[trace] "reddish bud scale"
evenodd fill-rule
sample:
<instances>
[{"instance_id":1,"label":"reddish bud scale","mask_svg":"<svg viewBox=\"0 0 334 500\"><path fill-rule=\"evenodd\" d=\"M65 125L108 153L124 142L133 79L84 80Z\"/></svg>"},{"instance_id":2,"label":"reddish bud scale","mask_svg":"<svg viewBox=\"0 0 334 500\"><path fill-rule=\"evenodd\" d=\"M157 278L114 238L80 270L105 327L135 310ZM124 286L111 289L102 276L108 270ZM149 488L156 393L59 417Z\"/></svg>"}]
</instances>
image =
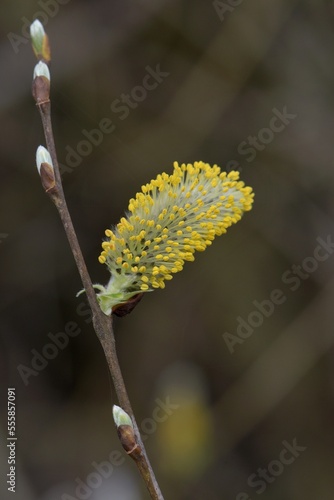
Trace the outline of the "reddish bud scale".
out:
<instances>
[{"instance_id":1,"label":"reddish bud scale","mask_svg":"<svg viewBox=\"0 0 334 500\"><path fill-rule=\"evenodd\" d=\"M47 163L42 163L41 165L40 172L41 182L46 192L48 192L52 191L55 187L55 180L54 171L52 167Z\"/></svg>"},{"instance_id":2,"label":"reddish bud scale","mask_svg":"<svg viewBox=\"0 0 334 500\"><path fill-rule=\"evenodd\" d=\"M121 425L117 428L117 432L121 443L123 448L126 452L127 454L131 454L136 448L138 446L136 440L133 427L129 425Z\"/></svg>"},{"instance_id":3,"label":"reddish bud scale","mask_svg":"<svg viewBox=\"0 0 334 500\"><path fill-rule=\"evenodd\" d=\"M141 293L134 296L127 301L127 302L119 304L113 307L112 312L114 314L119 317L122 317L128 314L133 310L143 297L143 293Z\"/></svg>"},{"instance_id":4,"label":"reddish bud scale","mask_svg":"<svg viewBox=\"0 0 334 500\"><path fill-rule=\"evenodd\" d=\"M32 86L32 94L37 105L41 104L45 102L49 101L50 93L50 82L46 77L42 76L38 76L34 78Z\"/></svg>"}]
</instances>

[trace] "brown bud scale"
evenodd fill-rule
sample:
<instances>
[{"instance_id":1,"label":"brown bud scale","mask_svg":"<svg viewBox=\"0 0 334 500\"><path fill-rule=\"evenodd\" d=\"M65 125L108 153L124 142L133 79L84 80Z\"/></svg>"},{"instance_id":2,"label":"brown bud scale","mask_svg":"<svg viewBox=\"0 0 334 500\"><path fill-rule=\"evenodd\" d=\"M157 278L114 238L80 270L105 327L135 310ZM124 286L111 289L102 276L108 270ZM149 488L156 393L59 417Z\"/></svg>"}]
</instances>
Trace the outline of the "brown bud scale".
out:
<instances>
[{"instance_id":1,"label":"brown bud scale","mask_svg":"<svg viewBox=\"0 0 334 500\"><path fill-rule=\"evenodd\" d=\"M143 293L139 293L134 296L124 303L118 304L113 307L112 313L119 317L122 317L130 313L136 306L140 301L142 298L144 294Z\"/></svg>"},{"instance_id":2,"label":"brown bud scale","mask_svg":"<svg viewBox=\"0 0 334 500\"><path fill-rule=\"evenodd\" d=\"M41 181L44 188L47 193L55 187L55 180L54 171L52 167L47 163L43 163L41 164L40 173Z\"/></svg>"},{"instance_id":3,"label":"brown bud scale","mask_svg":"<svg viewBox=\"0 0 334 500\"><path fill-rule=\"evenodd\" d=\"M137 444L135 436L133 427L129 425L121 425L117 428L117 432L121 443L125 451L129 454L136 448Z\"/></svg>"},{"instance_id":4,"label":"brown bud scale","mask_svg":"<svg viewBox=\"0 0 334 500\"><path fill-rule=\"evenodd\" d=\"M36 104L41 104L41 103L49 101L50 93L50 81L44 76L38 76L34 78L32 86L32 94L35 100Z\"/></svg>"}]
</instances>

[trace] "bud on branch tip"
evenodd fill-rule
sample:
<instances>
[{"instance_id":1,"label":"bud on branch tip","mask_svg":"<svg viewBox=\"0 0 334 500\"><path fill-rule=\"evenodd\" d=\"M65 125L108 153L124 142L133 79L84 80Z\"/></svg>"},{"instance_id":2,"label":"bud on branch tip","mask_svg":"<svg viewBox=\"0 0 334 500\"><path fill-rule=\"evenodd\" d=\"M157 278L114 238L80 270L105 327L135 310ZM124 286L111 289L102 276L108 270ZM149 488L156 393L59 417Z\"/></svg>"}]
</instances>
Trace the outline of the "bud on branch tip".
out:
<instances>
[{"instance_id":1,"label":"bud on branch tip","mask_svg":"<svg viewBox=\"0 0 334 500\"><path fill-rule=\"evenodd\" d=\"M32 47L34 52L37 59L45 61L45 62L49 62L51 58L48 38L46 34L43 25L37 18L30 26L30 34L32 41Z\"/></svg>"}]
</instances>

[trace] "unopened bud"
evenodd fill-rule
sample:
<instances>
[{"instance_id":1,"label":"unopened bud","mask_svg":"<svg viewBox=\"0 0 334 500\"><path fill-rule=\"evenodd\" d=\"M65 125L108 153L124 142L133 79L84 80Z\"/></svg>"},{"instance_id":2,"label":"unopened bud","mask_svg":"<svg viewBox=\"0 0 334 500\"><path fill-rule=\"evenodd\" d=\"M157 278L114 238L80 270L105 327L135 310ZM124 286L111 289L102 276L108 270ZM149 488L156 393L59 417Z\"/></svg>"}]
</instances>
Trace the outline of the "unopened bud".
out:
<instances>
[{"instance_id":1,"label":"unopened bud","mask_svg":"<svg viewBox=\"0 0 334 500\"><path fill-rule=\"evenodd\" d=\"M42 24L37 18L30 26L30 34L32 41L32 47L37 59L42 60L47 63L51 61L51 57L49 44L48 37L45 32Z\"/></svg>"},{"instance_id":2,"label":"unopened bud","mask_svg":"<svg viewBox=\"0 0 334 500\"><path fill-rule=\"evenodd\" d=\"M34 68L32 90L32 94L37 104L41 104L41 103L49 101L50 93L50 72L48 66L44 62L40 61Z\"/></svg>"},{"instance_id":3,"label":"unopened bud","mask_svg":"<svg viewBox=\"0 0 334 500\"><path fill-rule=\"evenodd\" d=\"M130 455L135 452L138 447L133 426L130 416L126 413L123 409L116 405L113 405L113 416L117 429L118 436L123 447L126 452Z\"/></svg>"},{"instance_id":4,"label":"unopened bud","mask_svg":"<svg viewBox=\"0 0 334 500\"><path fill-rule=\"evenodd\" d=\"M133 427L132 421L129 415L120 407L114 404L113 409L113 416L116 427L118 427L121 425L129 425Z\"/></svg>"},{"instance_id":5,"label":"unopened bud","mask_svg":"<svg viewBox=\"0 0 334 500\"><path fill-rule=\"evenodd\" d=\"M36 153L36 163L38 171L40 175L42 184L47 193L55 187L55 179L54 170L51 157L47 149L42 146L39 146Z\"/></svg>"},{"instance_id":6,"label":"unopened bud","mask_svg":"<svg viewBox=\"0 0 334 500\"><path fill-rule=\"evenodd\" d=\"M34 69L33 78L40 77L40 76L44 77L50 81L50 72L48 67L48 65L41 61L37 63Z\"/></svg>"}]
</instances>

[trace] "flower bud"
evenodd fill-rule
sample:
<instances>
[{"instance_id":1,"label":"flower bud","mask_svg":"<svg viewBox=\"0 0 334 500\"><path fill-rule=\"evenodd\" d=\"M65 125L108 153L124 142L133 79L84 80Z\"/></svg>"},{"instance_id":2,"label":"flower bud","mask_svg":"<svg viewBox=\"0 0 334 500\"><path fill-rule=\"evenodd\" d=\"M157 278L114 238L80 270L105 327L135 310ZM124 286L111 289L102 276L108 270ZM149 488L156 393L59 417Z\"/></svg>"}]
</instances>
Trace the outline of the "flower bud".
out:
<instances>
[{"instance_id":1,"label":"flower bud","mask_svg":"<svg viewBox=\"0 0 334 500\"><path fill-rule=\"evenodd\" d=\"M138 447L132 422L130 417L123 409L116 405L113 405L113 416L117 429L118 436L123 447L127 454L131 455L134 451L136 453Z\"/></svg>"},{"instance_id":2,"label":"flower bud","mask_svg":"<svg viewBox=\"0 0 334 500\"><path fill-rule=\"evenodd\" d=\"M128 425L132 427L133 429L133 425L130 416L120 407L114 404L113 409L113 416L116 427L118 427L122 425Z\"/></svg>"},{"instance_id":3,"label":"flower bud","mask_svg":"<svg viewBox=\"0 0 334 500\"><path fill-rule=\"evenodd\" d=\"M55 187L55 179L54 170L51 157L47 149L42 146L39 146L36 153L36 163L38 171L40 175L42 184L47 193Z\"/></svg>"},{"instance_id":4,"label":"flower bud","mask_svg":"<svg viewBox=\"0 0 334 500\"><path fill-rule=\"evenodd\" d=\"M37 77L44 77L48 80L50 81L50 72L48 66L44 62L40 61L36 64L36 65L34 69L33 78L34 79Z\"/></svg>"},{"instance_id":5,"label":"flower bud","mask_svg":"<svg viewBox=\"0 0 334 500\"><path fill-rule=\"evenodd\" d=\"M30 34L32 41L32 47L37 59L42 60L48 63L51 59L50 49L49 44L48 38L44 30L42 23L37 19L30 25Z\"/></svg>"},{"instance_id":6,"label":"flower bud","mask_svg":"<svg viewBox=\"0 0 334 500\"><path fill-rule=\"evenodd\" d=\"M36 104L41 104L49 101L50 93L50 74L48 66L44 62L40 61L34 68L32 90L32 94L35 100Z\"/></svg>"}]
</instances>

